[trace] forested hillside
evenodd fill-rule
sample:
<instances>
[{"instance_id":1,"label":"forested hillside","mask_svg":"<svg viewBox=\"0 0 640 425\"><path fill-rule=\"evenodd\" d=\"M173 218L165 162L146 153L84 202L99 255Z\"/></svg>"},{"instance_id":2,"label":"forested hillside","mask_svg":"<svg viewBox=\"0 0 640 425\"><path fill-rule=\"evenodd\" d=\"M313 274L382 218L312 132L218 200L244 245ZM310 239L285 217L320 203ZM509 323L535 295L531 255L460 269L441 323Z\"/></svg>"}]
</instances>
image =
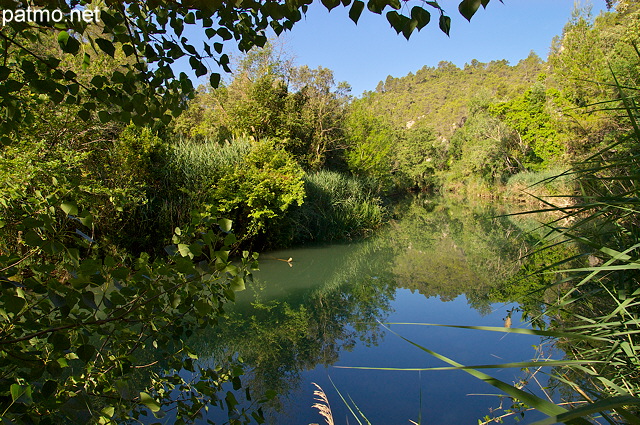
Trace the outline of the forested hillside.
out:
<instances>
[{"instance_id":1,"label":"forested hillside","mask_svg":"<svg viewBox=\"0 0 640 425\"><path fill-rule=\"evenodd\" d=\"M435 68L425 67L404 77L388 77L374 90L351 104L352 117L362 115L364 110L396 137L394 160L384 165L390 173L405 174L416 187L455 190L485 196L492 189L503 187L511 177L521 173L539 172L542 178L547 170L557 171L596 152L628 127L618 119L615 112L603 110L601 102L609 101L617 97L613 83L613 74L631 86L638 81L638 57L633 46L638 40L637 23L637 5L624 4L617 11L594 18L585 10L577 10L561 36L553 40L549 57L545 61L533 54L512 66L502 59L483 64L475 60L460 69L450 62L442 62ZM541 179L533 175L523 175L514 180L529 184ZM360 139L352 149L361 150L366 141Z\"/></svg>"},{"instance_id":2,"label":"forested hillside","mask_svg":"<svg viewBox=\"0 0 640 425\"><path fill-rule=\"evenodd\" d=\"M540 73L547 70L547 64L533 52L517 64L510 64L505 60L495 60L488 63L484 63L474 60L465 65L462 69L450 62L442 61L435 67L426 66L406 76L396 78L389 76L378 84L374 92L367 92L364 96L374 110L389 117L393 125L411 127L423 119L433 128L437 136L449 139L457 128L461 127L469 112L469 102L474 96L482 95L497 99L510 99L521 93L533 84Z\"/></svg>"}]
</instances>

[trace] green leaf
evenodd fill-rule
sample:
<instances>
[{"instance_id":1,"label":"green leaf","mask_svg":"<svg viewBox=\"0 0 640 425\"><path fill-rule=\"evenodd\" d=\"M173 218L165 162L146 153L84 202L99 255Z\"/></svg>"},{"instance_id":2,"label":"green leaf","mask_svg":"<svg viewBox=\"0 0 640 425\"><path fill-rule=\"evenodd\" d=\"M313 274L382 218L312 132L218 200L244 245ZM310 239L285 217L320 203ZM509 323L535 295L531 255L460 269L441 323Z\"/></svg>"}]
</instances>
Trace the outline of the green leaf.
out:
<instances>
[{"instance_id":1,"label":"green leaf","mask_svg":"<svg viewBox=\"0 0 640 425\"><path fill-rule=\"evenodd\" d=\"M35 71L35 67L33 63L32 62L27 60L23 60L21 64L21 67L23 71L26 75L24 75L28 78L32 77L32 75Z\"/></svg>"},{"instance_id":2,"label":"green leaf","mask_svg":"<svg viewBox=\"0 0 640 425\"><path fill-rule=\"evenodd\" d=\"M55 350L60 351L64 351L70 348L71 344L69 337L65 334L58 331L53 333L48 339L48 340L53 346ZM64 361L66 359L60 358ZM65 363L64 368L66 365L66 360ZM60 359L57 360L60 362Z\"/></svg>"},{"instance_id":3,"label":"green leaf","mask_svg":"<svg viewBox=\"0 0 640 425\"><path fill-rule=\"evenodd\" d=\"M82 344L76 351L76 353L80 359L86 363L89 362L94 355L96 351L94 346L89 344Z\"/></svg>"},{"instance_id":4,"label":"green leaf","mask_svg":"<svg viewBox=\"0 0 640 425\"><path fill-rule=\"evenodd\" d=\"M503 333L507 333L542 336L558 338L577 339L586 340L596 342L608 342L609 340L605 338L573 332L551 331L533 329L521 328L513 328L497 327L483 326L461 325L448 325L428 323L406 322L389 322L384 325L400 325L421 326L440 327L475 330L489 331Z\"/></svg>"},{"instance_id":5,"label":"green leaf","mask_svg":"<svg viewBox=\"0 0 640 425\"><path fill-rule=\"evenodd\" d=\"M230 246L237 242L237 239L235 235L236 234L230 233L225 236L224 243L225 246Z\"/></svg>"},{"instance_id":6,"label":"green leaf","mask_svg":"<svg viewBox=\"0 0 640 425\"><path fill-rule=\"evenodd\" d=\"M41 389L41 394L44 398L48 398L53 395L55 394L58 385L56 381L51 380L47 380L43 385Z\"/></svg>"},{"instance_id":7,"label":"green leaf","mask_svg":"<svg viewBox=\"0 0 640 425\"><path fill-rule=\"evenodd\" d=\"M640 406L640 398L624 395L626 396L620 396L607 398L575 408L568 412L552 416L546 419L534 422L532 425L550 425L558 423L568 423L573 420L585 418L594 413L609 411L613 410L619 407L635 405L636 406Z\"/></svg>"},{"instance_id":8,"label":"green leaf","mask_svg":"<svg viewBox=\"0 0 640 425\"><path fill-rule=\"evenodd\" d=\"M463 15L469 22L483 2L481 0L463 0L459 5L459 12Z\"/></svg>"},{"instance_id":9,"label":"green leaf","mask_svg":"<svg viewBox=\"0 0 640 425\"><path fill-rule=\"evenodd\" d=\"M415 20L406 18L406 20L402 30L404 37L408 40L413 32L417 26L418 22Z\"/></svg>"},{"instance_id":10,"label":"green leaf","mask_svg":"<svg viewBox=\"0 0 640 425\"><path fill-rule=\"evenodd\" d=\"M224 218L222 218L218 220L218 224L223 232L230 232L232 227L232 221L228 219Z\"/></svg>"},{"instance_id":11,"label":"green leaf","mask_svg":"<svg viewBox=\"0 0 640 425\"><path fill-rule=\"evenodd\" d=\"M74 215L74 216L78 214L78 209L76 205L72 203L68 202L63 202L60 206L60 207L64 212L65 214L70 215Z\"/></svg>"},{"instance_id":12,"label":"green leaf","mask_svg":"<svg viewBox=\"0 0 640 425\"><path fill-rule=\"evenodd\" d=\"M381 14L385 6L384 2L382 2L379 0L369 0L367 4L367 8L372 12L377 14Z\"/></svg>"},{"instance_id":13,"label":"green leaf","mask_svg":"<svg viewBox=\"0 0 640 425\"><path fill-rule=\"evenodd\" d=\"M101 50L108 54L109 56L113 58L115 54L115 48L112 42L102 38L98 38L95 40Z\"/></svg>"},{"instance_id":14,"label":"green leaf","mask_svg":"<svg viewBox=\"0 0 640 425\"><path fill-rule=\"evenodd\" d=\"M391 11L386 14L386 17L392 28L398 33L402 31L404 24L403 20L402 19L403 17L395 11Z\"/></svg>"},{"instance_id":15,"label":"green leaf","mask_svg":"<svg viewBox=\"0 0 640 425\"><path fill-rule=\"evenodd\" d=\"M225 399L227 406L229 412L233 412L238 404L238 402L234 394L230 391L228 391L226 395Z\"/></svg>"},{"instance_id":16,"label":"green leaf","mask_svg":"<svg viewBox=\"0 0 640 425\"><path fill-rule=\"evenodd\" d=\"M85 215L81 217L78 217L78 218L83 225L87 227L91 227L93 223L93 216L89 213L85 213Z\"/></svg>"},{"instance_id":17,"label":"green leaf","mask_svg":"<svg viewBox=\"0 0 640 425\"><path fill-rule=\"evenodd\" d=\"M431 16L429 12L420 7L416 6L411 9L411 16L413 20L417 21L416 29L420 30L426 26L430 21Z\"/></svg>"},{"instance_id":18,"label":"green leaf","mask_svg":"<svg viewBox=\"0 0 640 425\"><path fill-rule=\"evenodd\" d=\"M404 371L434 371L457 370L486 369L494 369L517 368L519 369L532 367L533 368L544 367L567 366L577 366L586 364L605 363L604 361L557 360L548 360L544 361L529 361L493 364L470 365L456 366L433 367L413 368L387 367L363 367L341 366L335 366L333 367L346 369L369 370Z\"/></svg>"},{"instance_id":19,"label":"green leaf","mask_svg":"<svg viewBox=\"0 0 640 425\"><path fill-rule=\"evenodd\" d=\"M9 67L5 66L0 66L0 81L3 81L7 79L11 72L11 70Z\"/></svg>"},{"instance_id":20,"label":"green leaf","mask_svg":"<svg viewBox=\"0 0 640 425\"><path fill-rule=\"evenodd\" d=\"M35 231L31 230L29 230L24 236L24 241L27 245L32 246L38 247L42 246L42 245L44 241Z\"/></svg>"},{"instance_id":21,"label":"green leaf","mask_svg":"<svg viewBox=\"0 0 640 425\"><path fill-rule=\"evenodd\" d=\"M88 307L94 310L98 310L98 307L95 301L95 295L94 293L89 291L85 291L84 293L83 291L81 298L82 298L82 302Z\"/></svg>"},{"instance_id":22,"label":"green leaf","mask_svg":"<svg viewBox=\"0 0 640 425\"><path fill-rule=\"evenodd\" d=\"M58 41L61 45L66 44L69 38L69 34L65 31L61 31L58 35L57 39Z\"/></svg>"},{"instance_id":23,"label":"green leaf","mask_svg":"<svg viewBox=\"0 0 640 425\"><path fill-rule=\"evenodd\" d=\"M115 412L115 407L113 406L108 406L101 410L102 415L108 418L112 418L114 416Z\"/></svg>"},{"instance_id":24,"label":"green leaf","mask_svg":"<svg viewBox=\"0 0 640 425\"><path fill-rule=\"evenodd\" d=\"M222 27L217 30L217 34L224 40L226 41L231 39L233 36L230 31L226 28Z\"/></svg>"},{"instance_id":25,"label":"green leaf","mask_svg":"<svg viewBox=\"0 0 640 425\"><path fill-rule=\"evenodd\" d=\"M355 0L351 7L349 11L349 16L352 21L357 24L365 5L363 1L357 0Z\"/></svg>"},{"instance_id":26,"label":"green leaf","mask_svg":"<svg viewBox=\"0 0 640 425\"><path fill-rule=\"evenodd\" d=\"M14 92L20 90L24 85L25 84L16 80L10 79L11 80L6 80L6 81L3 85L4 90L7 92Z\"/></svg>"},{"instance_id":27,"label":"green leaf","mask_svg":"<svg viewBox=\"0 0 640 425\"><path fill-rule=\"evenodd\" d=\"M153 412L157 412L160 410L160 406L158 402L145 392L140 392L140 400L142 404L143 404Z\"/></svg>"},{"instance_id":28,"label":"green leaf","mask_svg":"<svg viewBox=\"0 0 640 425\"><path fill-rule=\"evenodd\" d=\"M206 316L210 314L212 309L212 307L210 303L205 300L201 299L198 299L194 304L194 306L197 312L202 316Z\"/></svg>"},{"instance_id":29,"label":"green leaf","mask_svg":"<svg viewBox=\"0 0 640 425\"><path fill-rule=\"evenodd\" d=\"M82 109L78 111L78 115L82 120L86 122L90 120L91 116L90 117L90 112L85 109Z\"/></svg>"},{"instance_id":30,"label":"green leaf","mask_svg":"<svg viewBox=\"0 0 640 425\"><path fill-rule=\"evenodd\" d=\"M26 304L26 299L13 295L7 295L0 298L1 306L2 304L5 311L16 314L20 313Z\"/></svg>"},{"instance_id":31,"label":"green leaf","mask_svg":"<svg viewBox=\"0 0 640 425\"><path fill-rule=\"evenodd\" d=\"M98 111L98 117L101 123L105 123L109 122L111 118L111 114L107 111L102 110L104 111Z\"/></svg>"},{"instance_id":32,"label":"green leaf","mask_svg":"<svg viewBox=\"0 0 640 425\"><path fill-rule=\"evenodd\" d=\"M179 244L177 245L178 251L182 257L188 257L192 258L194 257L189 247L189 245L185 244Z\"/></svg>"},{"instance_id":33,"label":"green leaf","mask_svg":"<svg viewBox=\"0 0 640 425\"><path fill-rule=\"evenodd\" d=\"M441 15L439 21L439 28L448 36L450 35L451 19L451 18L445 15Z\"/></svg>"},{"instance_id":34,"label":"green leaf","mask_svg":"<svg viewBox=\"0 0 640 425\"><path fill-rule=\"evenodd\" d=\"M322 4L330 11L339 5L340 5L340 0L321 0Z\"/></svg>"},{"instance_id":35,"label":"green leaf","mask_svg":"<svg viewBox=\"0 0 640 425\"><path fill-rule=\"evenodd\" d=\"M210 76L210 84L212 88L218 88L219 86L220 81L221 77L219 73L212 73Z\"/></svg>"},{"instance_id":36,"label":"green leaf","mask_svg":"<svg viewBox=\"0 0 640 425\"><path fill-rule=\"evenodd\" d=\"M244 279L240 276L238 275L233 278L230 283L231 289L236 292L245 290L246 289Z\"/></svg>"},{"instance_id":37,"label":"green leaf","mask_svg":"<svg viewBox=\"0 0 640 425\"><path fill-rule=\"evenodd\" d=\"M402 5L400 1L401 0L386 0L386 3L391 7L396 10L397 10L401 9Z\"/></svg>"},{"instance_id":38,"label":"green leaf","mask_svg":"<svg viewBox=\"0 0 640 425\"><path fill-rule=\"evenodd\" d=\"M75 38L71 36L65 31L61 31L58 36L58 41L61 48L65 53L75 54L79 51L80 47L80 43Z\"/></svg>"},{"instance_id":39,"label":"green leaf","mask_svg":"<svg viewBox=\"0 0 640 425\"><path fill-rule=\"evenodd\" d=\"M31 396L32 392L32 389L30 385L21 385L16 383L10 386L10 391L13 402L21 402L27 404L31 404L32 402Z\"/></svg>"}]
</instances>

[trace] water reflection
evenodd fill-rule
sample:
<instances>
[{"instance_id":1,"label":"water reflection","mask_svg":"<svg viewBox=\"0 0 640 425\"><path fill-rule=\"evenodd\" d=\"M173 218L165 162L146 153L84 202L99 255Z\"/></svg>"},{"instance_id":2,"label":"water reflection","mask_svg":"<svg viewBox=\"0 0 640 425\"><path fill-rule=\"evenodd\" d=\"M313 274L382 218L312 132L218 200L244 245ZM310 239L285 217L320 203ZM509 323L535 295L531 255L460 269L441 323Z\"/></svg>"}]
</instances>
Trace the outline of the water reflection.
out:
<instances>
[{"instance_id":1,"label":"water reflection","mask_svg":"<svg viewBox=\"0 0 640 425\"><path fill-rule=\"evenodd\" d=\"M520 269L519 258L524 245L518 226L506 218L494 218L501 212L486 205L468 206L417 198L401 206L403 214L375 237L358 243L304 248L269 253L261 256L261 270L255 274L253 284L241 294L218 327L198 335L195 345L201 358L225 358L236 353L243 359L249 370L244 382L257 394L274 389L279 395L273 407L285 413L274 414L274 423L289 415L286 423L310 423L321 421L310 408L303 412L291 413L294 405L311 405L312 389L309 385L310 379L323 380L330 366L347 362L354 365L398 366L398 359L407 364L424 363L424 353L415 353L406 357L406 348L397 342L381 344L388 337L379 322L417 317L413 320L452 324L451 315L464 324L478 324L484 314L492 326L500 326L510 305L491 315L492 293ZM479 335L461 337L459 331L437 329L428 336L452 356L465 363L488 363L479 347L491 340L489 351L498 347L498 337ZM490 352L491 356L523 355L522 347L507 340L499 354ZM360 376L359 382L383 382L390 387L395 378L381 377L379 371ZM471 388L478 384L472 381L459 381L457 377L449 380L449 385ZM381 389L365 386L359 395L367 399ZM442 309L426 304L426 300L434 297L453 303L441 303ZM422 384L413 376L411 395L417 398ZM383 413L376 413L374 423L387 423ZM403 395L395 394L388 401L395 404ZM470 342L477 344L473 351L463 344ZM407 423L407 416L397 418L399 423ZM350 380L338 379L345 386ZM437 407L438 399L429 400ZM353 370L342 374L353 375Z\"/></svg>"}]
</instances>

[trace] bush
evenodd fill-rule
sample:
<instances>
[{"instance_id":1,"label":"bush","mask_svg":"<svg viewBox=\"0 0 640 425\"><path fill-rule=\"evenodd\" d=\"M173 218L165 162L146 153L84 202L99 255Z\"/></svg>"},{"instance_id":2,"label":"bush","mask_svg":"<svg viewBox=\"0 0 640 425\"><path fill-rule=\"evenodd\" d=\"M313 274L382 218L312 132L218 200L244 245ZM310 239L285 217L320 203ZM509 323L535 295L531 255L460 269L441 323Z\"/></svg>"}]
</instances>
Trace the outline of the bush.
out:
<instances>
[{"instance_id":1,"label":"bush","mask_svg":"<svg viewBox=\"0 0 640 425\"><path fill-rule=\"evenodd\" d=\"M263 231L271 220L280 216L293 204L302 205L304 197L303 171L295 161L292 155L281 148L277 147L275 141L268 140L254 143L246 156L231 171L215 183L210 201L212 207L226 216L233 218L241 235L245 237L251 237Z\"/></svg>"}]
</instances>

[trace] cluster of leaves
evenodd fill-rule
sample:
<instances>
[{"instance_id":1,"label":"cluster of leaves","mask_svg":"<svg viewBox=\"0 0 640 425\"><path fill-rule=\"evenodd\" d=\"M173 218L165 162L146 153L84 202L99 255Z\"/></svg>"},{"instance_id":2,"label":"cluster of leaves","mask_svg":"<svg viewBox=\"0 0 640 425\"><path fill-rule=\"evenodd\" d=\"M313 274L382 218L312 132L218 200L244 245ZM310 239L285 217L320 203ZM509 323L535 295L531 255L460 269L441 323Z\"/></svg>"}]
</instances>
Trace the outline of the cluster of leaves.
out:
<instances>
[{"instance_id":1,"label":"cluster of leaves","mask_svg":"<svg viewBox=\"0 0 640 425\"><path fill-rule=\"evenodd\" d=\"M158 418L169 412L175 416L175 423L189 423L204 415L206 406L217 405L226 409L236 423L248 423L252 418L261 421L261 414L253 404L240 408L234 393L222 391L224 382L232 382L234 389L240 390L242 369L234 358L211 367L197 361L197 356L184 341L196 330L215 325L227 302L234 299L234 291L244 288L244 282L257 256L244 253L241 264L231 262L227 246L235 241L229 220L219 220L206 214L195 214L187 229L176 228L173 243L167 247L168 257L151 260L147 254L134 258L95 255L97 242L86 233L91 233L92 215L63 198L63 190L47 194L39 192L20 201L23 214L3 223L0 262L0 389L0 408L3 418L14 423L59 423L65 421L111 423L147 415L149 410ZM188 372L197 373L198 379L187 378Z\"/></svg>"},{"instance_id":2,"label":"cluster of leaves","mask_svg":"<svg viewBox=\"0 0 640 425\"><path fill-rule=\"evenodd\" d=\"M238 225L244 236L254 236L258 231L263 231L269 222L283 213L293 204L302 205L305 195L302 170L285 150L275 146L275 142L267 140L256 144L248 154L234 169L232 173L225 175L216 185L213 195L214 204L224 214L232 214L238 216Z\"/></svg>"},{"instance_id":3,"label":"cluster of leaves","mask_svg":"<svg viewBox=\"0 0 640 425\"><path fill-rule=\"evenodd\" d=\"M527 169L535 170L548 167L562 160L565 152L564 138L558 128L556 121L552 119L546 104L553 95L560 96L558 90L546 90L542 82L538 82L520 96L513 99L508 102L500 103L490 106L490 112L499 118L519 135L519 142L528 147L529 153L521 159Z\"/></svg>"},{"instance_id":4,"label":"cluster of leaves","mask_svg":"<svg viewBox=\"0 0 640 425\"><path fill-rule=\"evenodd\" d=\"M395 136L394 130L384 118L377 115L369 109L364 107L361 101L352 103L346 122L346 133L347 143L349 147L346 153L346 161L350 171L357 175L377 179L384 186L388 187L393 165L391 154L393 147Z\"/></svg>"}]
</instances>

